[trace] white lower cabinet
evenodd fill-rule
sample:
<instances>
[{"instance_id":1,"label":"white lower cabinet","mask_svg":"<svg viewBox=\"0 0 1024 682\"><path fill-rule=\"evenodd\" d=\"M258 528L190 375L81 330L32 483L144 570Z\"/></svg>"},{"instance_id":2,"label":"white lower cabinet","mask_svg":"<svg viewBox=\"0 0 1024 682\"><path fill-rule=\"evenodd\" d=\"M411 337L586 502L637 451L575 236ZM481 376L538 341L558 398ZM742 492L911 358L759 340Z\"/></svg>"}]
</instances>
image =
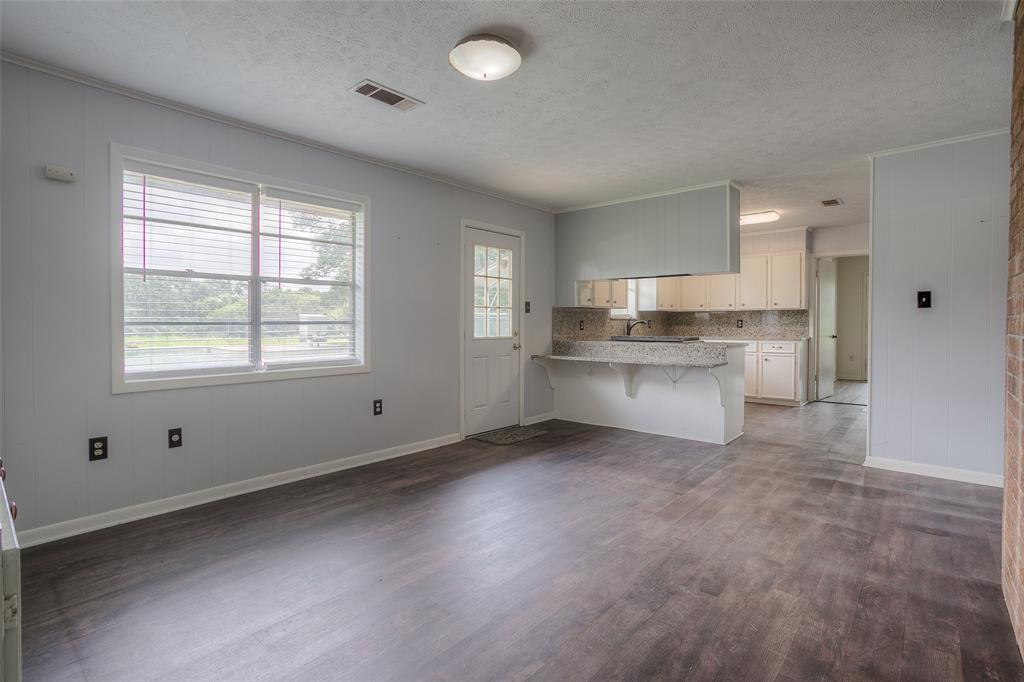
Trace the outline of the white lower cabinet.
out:
<instances>
[{"instance_id":1,"label":"white lower cabinet","mask_svg":"<svg viewBox=\"0 0 1024 682\"><path fill-rule=\"evenodd\" d=\"M747 352L745 356L744 376L745 380L745 397L757 398L759 387L759 363L758 353L751 353Z\"/></svg>"},{"instance_id":2,"label":"white lower cabinet","mask_svg":"<svg viewBox=\"0 0 1024 682\"><path fill-rule=\"evenodd\" d=\"M757 397L781 400L795 400L797 394L796 355L791 354L762 353L760 357L760 389Z\"/></svg>"}]
</instances>

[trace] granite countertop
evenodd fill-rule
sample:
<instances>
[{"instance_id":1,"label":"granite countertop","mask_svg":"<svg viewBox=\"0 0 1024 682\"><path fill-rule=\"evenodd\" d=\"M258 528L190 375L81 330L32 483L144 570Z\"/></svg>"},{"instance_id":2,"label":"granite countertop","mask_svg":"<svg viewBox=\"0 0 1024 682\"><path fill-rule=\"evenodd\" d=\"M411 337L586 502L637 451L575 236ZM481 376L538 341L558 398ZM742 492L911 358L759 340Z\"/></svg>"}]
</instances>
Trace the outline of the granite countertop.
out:
<instances>
[{"instance_id":1,"label":"granite countertop","mask_svg":"<svg viewBox=\"0 0 1024 682\"><path fill-rule=\"evenodd\" d=\"M666 366L679 366L709 368L721 366L727 364L726 351L727 346L744 344L708 343L702 341L674 342L585 341L563 340L555 339L551 354L539 355L532 357L558 360Z\"/></svg>"}]
</instances>

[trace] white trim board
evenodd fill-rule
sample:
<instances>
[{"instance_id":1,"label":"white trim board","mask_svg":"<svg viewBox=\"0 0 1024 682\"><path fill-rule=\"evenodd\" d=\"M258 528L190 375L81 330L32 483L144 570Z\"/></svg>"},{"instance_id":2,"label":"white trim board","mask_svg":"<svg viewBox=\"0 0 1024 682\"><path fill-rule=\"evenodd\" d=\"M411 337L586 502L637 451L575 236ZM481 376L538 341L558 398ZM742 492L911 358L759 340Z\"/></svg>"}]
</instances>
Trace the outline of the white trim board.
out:
<instances>
[{"instance_id":1,"label":"white trim board","mask_svg":"<svg viewBox=\"0 0 1024 682\"><path fill-rule=\"evenodd\" d=\"M459 434L448 434L443 436L366 453L354 455L318 464L311 465L148 502L27 530L18 533L21 547L29 547L130 522L298 481L425 451L461 441Z\"/></svg>"},{"instance_id":2,"label":"white trim board","mask_svg":"<svg viewBox=\"0 0 1024 682\"><path fill-rule=\"evenodd\" d=\"M963 482L1002 488L1004 479L1002 475L967 470L895 459L868 456L863 463L865 467L899 472Z\"/></svg>"},{"instance_id":3,"label":"white trim board","mask_svg":"<svg viewBox=\"0 0 1024 682\"><path fill-rule=\"evenodd\" d=\"M529 426L547 421L552 420L557 418L554 412L548 412L524 418L522 421L522 426Z\"/></svg>"},{"instance_id":4,"label":"white trim board","mask_svg":"<svg viewBox=\"0 0 1024 682\"><path fill-rule=\"evenodd\" d=\"M367 163L431 180L548 213L555 213L552 208L535 204L439 175L433 174L400 164L391 162L375 157L361 154L301 136L291 134L164 98L24 57L5 51L0 51L0 61L6 62L53 76L127 97L264 135L292 142Z\"/></svg>"},{"instance_id":5,"label":"white trim board","mask_svg":"<svg viewBox=\"0 0 1024 682\"><path fill-rule=\"evenodd\" d=\"M1005 134L1010 133L1010 128L1004 128L966 135L953 137L919 144L883 150L866 154L868 159L873 159L877 157L925 149L938 146L943 146L949 144Z\"/></svg>"},{"instance_id":6,"label":"white trim board","mask_svg":"<svg viewBox=\"0 0 1024 682\"><path fill-rule=\"evenodd\" d=\"M717 181L686 187L676 188L647 194L630 196L617 199L556 209L551 212L560 214L602 207L660 197L680 193L727 185L742 191L742 186L730 179L728 180Z\"/></svg>"}]
</instances>

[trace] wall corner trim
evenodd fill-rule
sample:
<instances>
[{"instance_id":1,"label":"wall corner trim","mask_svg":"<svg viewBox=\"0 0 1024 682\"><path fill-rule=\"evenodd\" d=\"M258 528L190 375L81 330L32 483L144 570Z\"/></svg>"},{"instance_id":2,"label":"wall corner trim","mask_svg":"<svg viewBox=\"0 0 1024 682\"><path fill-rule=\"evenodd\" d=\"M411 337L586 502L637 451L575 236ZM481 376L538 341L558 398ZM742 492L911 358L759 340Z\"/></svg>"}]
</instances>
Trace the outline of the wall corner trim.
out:
<instances>
[{"instance_id":1,"label":"wall corner trim","mask_svg":"<svg viewBox=\"0 0 1024 682\"><path fill-rule=\"evenodd\" d=\"M21 547L30 547L114 526L302 480L421 452L461 441L459 434L452 433L434 438L343 458L217 486L179 495L112 510L19 532L18 536Z\"/></svg>"},{"instance_id":2,"label":"wall corner trim","mask_svg":"<svg viewBox=\"0 0 1024 682\"><path fill-rule=\"evenodd\" d=\"M1003 475L954 468L895 459L868 456L865 460L864 465L866 467L919 475L988 486L1002 488L1004 480Z\"/></svg>"}]
</instances>

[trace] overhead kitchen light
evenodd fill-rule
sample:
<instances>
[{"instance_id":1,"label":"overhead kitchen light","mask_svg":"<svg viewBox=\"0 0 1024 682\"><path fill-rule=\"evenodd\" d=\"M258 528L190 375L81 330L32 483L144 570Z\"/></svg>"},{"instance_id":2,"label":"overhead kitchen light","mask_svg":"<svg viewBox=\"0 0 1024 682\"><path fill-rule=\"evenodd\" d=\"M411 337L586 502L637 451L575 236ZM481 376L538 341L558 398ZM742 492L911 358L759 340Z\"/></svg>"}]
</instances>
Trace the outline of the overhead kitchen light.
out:
<instances>
[{"instance_id":1,"label":"overhead kitchen light","mask_svg":"<svg viewBox=\"0 0 1024 682\"><path fill-rule=\"evenodd\" d=\"M776 221L780 219L780 214L774 210L740 215L740 225L748 225L772 222Z\"/></svg>"},{"instance_id":2,"label":"overhead kitchen light","mask_svg":"<svg viewBox=\"0 0 1024 682\"><path fill-rule=\"evenodd\" d=\"M464 75L477 80L490 81L502 79L517 71L523 59L515 46L505 38L491 34L475 34L467 37L458 42L449 54L449 61L452 67Z\"/></svg>"}]
</instances>

